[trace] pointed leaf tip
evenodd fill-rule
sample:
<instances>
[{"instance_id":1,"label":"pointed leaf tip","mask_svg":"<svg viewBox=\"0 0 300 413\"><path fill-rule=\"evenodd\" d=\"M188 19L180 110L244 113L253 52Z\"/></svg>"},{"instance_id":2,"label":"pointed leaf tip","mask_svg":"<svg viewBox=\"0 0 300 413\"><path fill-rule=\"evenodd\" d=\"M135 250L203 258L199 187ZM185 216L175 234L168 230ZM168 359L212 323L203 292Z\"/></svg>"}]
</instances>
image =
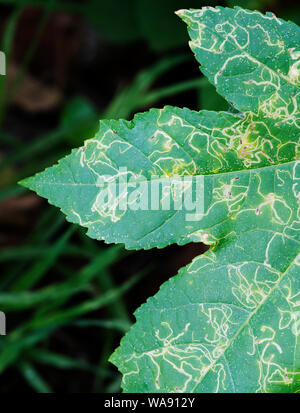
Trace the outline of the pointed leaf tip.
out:
<instances>
[{"instance_id":1,"label":"pointed leaf tip","mask_svg":"<svg viewBox=\"0 0 300 413\"><path fill-rule=\"evenodd\" d=\"M18 185L28 188L28 181L29 179L27 178L25 179L21 179L23 180L18 181Z\"/></svg>"},{"instance_id":2,"label":"pointed leaf tip","mask_svg":"<svg viewBox=\"0 0 300 413\"><path fill-rule=\"evenodd\" d=\"M178 10L174 13L178 16L187 24L188 24L188 19L187 14L188 10L186 9L182 9Z\"/></svg>"},{"instance_id":3,"label":"pointed leaf tip","mask_svg":"<svg viewBox=\"0 0 300 413\"><path fill-rule=\"evenodd\" d=\"M30 178L26 178L19 181L18 184L19 185L29 189L33 189L32 183L33 181L32 177L28 177Z\"/></svg>"},{"instance_id":4,"label":"pointed leaf tip","mask_svg":"<svg viewBox=\"0 0 300 413\"><path fill-rule=\"evenodd\" d=\"M185 10L184 9L180 9L180 10L175 11L175 14L179 16L180 17L184 14Z\"/></svg>"}]
</instances>

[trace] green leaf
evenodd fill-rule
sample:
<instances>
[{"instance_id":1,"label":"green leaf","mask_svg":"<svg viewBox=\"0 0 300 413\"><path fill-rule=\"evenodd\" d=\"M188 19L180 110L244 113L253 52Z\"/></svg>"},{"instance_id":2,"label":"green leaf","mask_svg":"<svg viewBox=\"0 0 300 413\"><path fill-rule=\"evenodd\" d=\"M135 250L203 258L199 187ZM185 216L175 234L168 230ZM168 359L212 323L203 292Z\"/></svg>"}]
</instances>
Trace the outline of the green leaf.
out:
<instances>
[{"instance_id":1,"label":"green leaf","mask_svg":"<svg viewBox=\"0 0 300 413\"><path fill-rule=\"evenodd\" d=\"M293 392L297 390L297 378L300 374L300 359L299 322L300 318L299 297L300 284L299 273L299 242L272 231L253 230L244 233L237 239L223 242L207 254L197 258L177 275L164 284L160 291L136 312L137 323L122 341L121 345L111 358L123 374L123 389L127 392L276 392Z\"/></svg>"},{"instance_id":2,"label":"green leaf","mask_svg":"<svg viewBox=\"0 0 300 413\"><path fill-rule=\"evenodd\" d=\"M298 44L299 28L269 15L237 9L205 8L201 10L181 11L177 12L188 24L194 50L204 73L217 86L217 90L244 113L200 111L167 107L136 115L132 121L101 121L99 133L56 165L21 183L60 207L70 221L86 227L90 237L109 242L124 243L128 249L163 247L172 243L183 244L193 241L211 244L211 251L198 258L163 285L159 292L136 312L137 321L111 358L123 374L123 390L131 392L299 392L300 354L299 322L300 312L300 247L300 188L298 82L299 53ZM176 202L188 193L192 194L191 204L183 203L179 209ZM158 188L164 190L152 192L154 184Z\"/></svg>"},{"instance_id":3,"label":"green leaf","mask_svg":"<svg viewBox=\"0 0 300 413\"><path fill-rule=\"evenodd\" d=\"M77 223L88 228L88 235L99 240L103 239L107 242L123 242L128 249L139 248L163 247L174 242L182 244L195 240L202 240L200 231L214 226L214 237L227 231L228 221L233 222L231 215L242 207L249 191L256 193L260 180L250 179L258 168L271 167L260 175L268 182L270 176L276 176L277 170L276 164L285 163L296 158L297 154L296 134L289 125L283 123L277 126L273 120L267 119L263 122L251 113L243 117L224 112L195 112L185 109L167 107L161 110L153 109L147 113L137 115L133 121L101 121L99 133L94 138L86 141L84 147L74 150L71 155L61 160L57 165L21 183L49 200L49 202L61 208L70 222ZM157 177L157 183L166 187L175 186L178 178L185 176L191 178L191 183L196 192L198 181L200 191L205 188L204 210L200 220L186 222L187 209L132 210L129 206L125 211L121 209L124 198L118 193L110 194L109 189L112 182L118 183L121 174L131 180L133 187L124 189L123 194L128 190L127 199L130 204L139 194L136 189L150 193L153 175ZM261 195L256 194L257 209L268 195L266 188ZM104 183L101 178L106 175L110 177ZM265 222L265 217L262 213L260 221ZM201 192L197 198L201 202ZM234 220L235 226L240 220ZM126 166L126 170L119 169Z\"/></svg>"},{"instance_id":4,"label":"green leaf","mask_svg":"<svg viewBox=\"0 0 300 413\"><path fill-rule=\"evenodd\" d=\"M262 14L256 11L245 10L238 7L233 9L219 7L215 8L205 7L200 10L181 10L176 13L188 24L188 31L191 38L190 46L201 65L201 70L217 88L218 92L235 105L237 109L243 111L247 110L256 112L261 111L263 115L276 119L282 119L288 117L287 122L299 123L299 112L300 96L299 92L300 72L299 59L300 29L296 24L278 19L273 13Z\"/></svg>"}]
</instances>

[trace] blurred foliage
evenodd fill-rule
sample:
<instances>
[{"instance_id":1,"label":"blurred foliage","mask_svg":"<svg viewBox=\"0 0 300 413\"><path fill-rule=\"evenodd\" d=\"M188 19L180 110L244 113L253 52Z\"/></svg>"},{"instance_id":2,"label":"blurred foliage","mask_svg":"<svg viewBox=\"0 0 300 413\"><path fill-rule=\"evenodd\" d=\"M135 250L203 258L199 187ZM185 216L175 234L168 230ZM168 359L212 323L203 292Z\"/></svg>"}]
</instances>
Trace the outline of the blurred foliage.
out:
<instances>
[{"instance_id":1,"label":"blurred foliage","mask_svg":"<svg viewBox=\"0 0 300 413\"><path fill-rule=\"evenodd\" d=\"M148 43L151 48L156 51L162 51L174 48L186 44L187 40L186 35L186 29L182 24L178 24L178 18L173 12L179 9L191 7L191 1L187 0L167 0L163 1L159 0L152 0L151 2L147 0L139 0L137 6L137 11L136 15L140 30L141 35ZM197 7L201 7L206 4L202 1L198 1ZM206 5L213 3L209 0L207 0Z\"/></svg>"},{"instance_id":2,"label":"blurred foliage","mask_svg":"<svg viewBox=\"0 0 300 413\"><path fill-rule=\"evenodd\" d=\"M243 7L272 10L279 15L298 21L295 2L283 4L276 0L205 1L193 0L115 0L108 1L90 0L83 1L59 0L0 0L1 24L0 29L0 49L6 52L8 64L15 59L16 76L8 82L9 76L0 76L0 299L0 311L6 311L8 334L0 338L0 392L28 391L47 392L63 391L119 392L120 379L115 369L107 363L107 359L133 321L129 315L146 297L155 292L155 280L150 280L152 290L145 291L146 278L151 272L150 262L137 260L120 246L107 246L87 238L84 231L76 226L67 224L58 211L17 185L17 181L50 165L95 133L100 118L130 118L134 112L145 110L150 106L176 103L197 109L232 110L201 75L188 50L186 29L173 12L179 8L238 4ZM15 103L22 87L33 101L40 101L39 88L31 89L27 74L46 83L51 70L60 81L55 84L63 97L63 102L38 113L27 113L21 103L17 109ZM22 15L33 10L39 11L29 35L22 25ZM22 31L20 39L30 39L21 61L16 58L16 50L21 47L16 41L18 31ZM71 38L77 31L80 39L77 43L78 52L71 47ZM169 262L163 258L167 274L171 275ZM63 60L67 52L73 53L73 60ZM46 63L47 71L41 72L42 57ZM101 79L101 88L94 85L96 79ZM111 90L110 94L105 92L106 82ZM143 288L138 288L138 283L143 279ZM65 24L66 28L62 36L61 29Z\"/></svg>"},{"instance_id":3,"label":"blurred foliage","mask_svg":"<svg viewBox=\"0 0 300 413\"><path fill-rule=\"evenodd\" d=\"M77 130L71 133L67 133L66 137L72 146L78 146L82 144L82 140L88 139L94 136L97 131L98 127L98 116L96 108L86 99L83 97L78 96L69 100L66 104L62 111L61 120L61 128L66 129L70 125L78 122Z\"/></svg>"},{"instance_id":4,"label":"blurred foliage","mask_svg":"<svg viewBox=\"0 0 300 413\"><path fill-rule=\"evenodd\" d=\"M174 13L175 10L186 8L200 8L204 6L214 6L218 5L231 7L238 6L249 9L268 10L281 8L279 0L227 0L229 1L198 0L115 0L107 2L91 0L86 9L86 15L103 36L105 36L110 40L119 43L133 42L139 40L144 40L152 50L159 52L166 51L183 45L187 43L185 26L178 24L178 18ZM291 10L280 10L280 16L287 19L291 18L297 22L297 16L300 16L299 9L294 3Z\"/></svg>"},{"instance_id":5,"label":"blurred foliage","mask_svg":"<svg viewBox=\"0 0 300 413\"><path fill-rule=\"evenodd\" d=\"M137 0L121 0L107 1L91 0L86 8L84 12L88 19L93 25L102 35L110 40L121 44L134 41L139 38L139 28L134 11L137 5Z\"/></svg>"}]
</instances>

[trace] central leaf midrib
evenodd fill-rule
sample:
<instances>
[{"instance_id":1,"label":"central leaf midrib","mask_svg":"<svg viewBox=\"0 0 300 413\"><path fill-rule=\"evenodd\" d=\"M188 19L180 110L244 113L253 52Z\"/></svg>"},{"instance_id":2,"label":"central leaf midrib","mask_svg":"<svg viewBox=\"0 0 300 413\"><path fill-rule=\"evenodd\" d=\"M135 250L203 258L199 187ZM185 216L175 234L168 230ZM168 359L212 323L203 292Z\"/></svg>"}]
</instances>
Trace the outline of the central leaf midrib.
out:
<instances>
[{"instance_id":1,"label":"central leaf midrib","mask_svg":"<svg viewBox=\"0 0 300 413\"><path fill-rule=\"evenodd\" d=\"M212 174L202 174L188 175L184 175L165 177L152 177L148 179L138 179L134 182L131 177L131 182L142 183L149 182L157 180L164 181L168 181L174 179L190 178L194 178L202 176L209 177L209 176L213 177L217 176L218 177L224 175L240 173L248 173L252 172L259 171L269 168L271 169L286 165L293 164L299 161L299 159L295 159L290 161L256 168L252 168L233 171L230 171ZM102 187L94 183L70 183L43 181L38 184L47 185L74 186L97 186ZM124 183L120 183L113 181L107 184L113 183L115 185L119 184L124 186ZM23 185L26 186L26 178L23 182ZM111 175L111 177L118 177L118 175ZM28 181L30 184L30 177ZM59 167L60 165L56 166Z\"/></svg>"}]
</instances>

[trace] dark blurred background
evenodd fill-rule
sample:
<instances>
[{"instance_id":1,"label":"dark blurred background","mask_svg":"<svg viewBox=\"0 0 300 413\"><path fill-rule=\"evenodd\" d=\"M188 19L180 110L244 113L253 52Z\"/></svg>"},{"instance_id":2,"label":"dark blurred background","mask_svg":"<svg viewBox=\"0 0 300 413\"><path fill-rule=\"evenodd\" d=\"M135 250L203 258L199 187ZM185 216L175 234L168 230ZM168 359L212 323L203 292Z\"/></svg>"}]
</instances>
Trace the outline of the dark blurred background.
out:
<instances>
[{"instance_id":1,"label":"dark blurred background","mask_svg":"<svg viewBox=\"0 0 300 413\"><path fill-rule=\"evenodd\" d=\"M129 252L118 246L109 246L86 237L85 230L66 222L62 213L34 194L17 185L19 180L51 165L95 133L100 118L130 119L135 112L168 104L195 109L232 110L201 75L197 64L188 47L188 37L185 26L173 12L178 9L221 5L273 11L280 17L299 23L300 12L296 1L262 0L237 1L163 0L55 0L0 0L0 49L6 53L6 75L0 77L0 308L7 315L7 336L0 336L0 393L23 392L87 393L120 391L120 377L116 369L106 361L134 320L133 313L148 297L156 293L160 285L207 248L201 244L169 247L163 250Z\"/></svg>"}]
</instances>

